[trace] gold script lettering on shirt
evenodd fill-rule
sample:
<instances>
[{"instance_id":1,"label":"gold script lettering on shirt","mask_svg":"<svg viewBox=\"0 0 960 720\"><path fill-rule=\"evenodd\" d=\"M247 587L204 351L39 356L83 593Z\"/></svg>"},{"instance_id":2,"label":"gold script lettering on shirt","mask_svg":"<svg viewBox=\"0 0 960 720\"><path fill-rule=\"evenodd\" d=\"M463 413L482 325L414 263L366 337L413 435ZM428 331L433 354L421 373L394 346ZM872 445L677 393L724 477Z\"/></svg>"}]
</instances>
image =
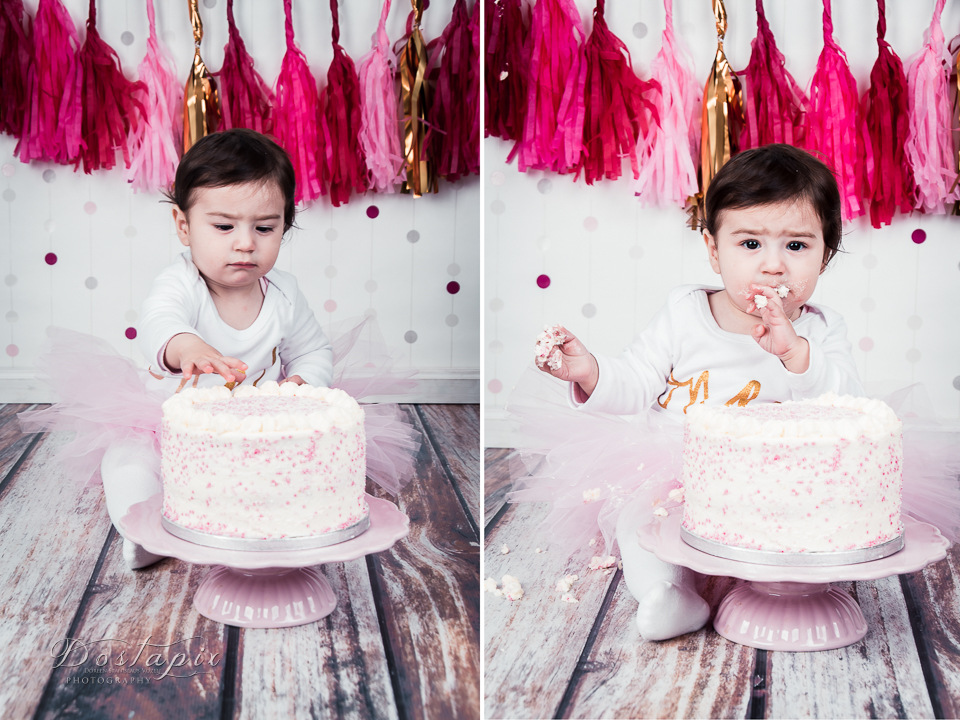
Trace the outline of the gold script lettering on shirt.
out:
<instances>
[{"instance_id":1,"label":"gold script lettering on shirt","mask_svg":"<svg viewBox=\"0 0 960 720\"><path fill-rule=\"evenodd\" d=\"M694 384L693 377L683 382L679 382L674 379L672 370L668 382L670 388L665 401L661 401L662 395L658 399L658 403L662 408L666 409L671 401L674 390L683 387L688 388L689 394L689 401L682 411L686 414L687 409L695 403L699 396L701 385L703 388L703 399L701 403L707 400L709 396L708 386L709 376L709 371L705 370L700 375Z\"/></svg>"},{"instance_id":2,"label":"gold script lettering on shirt","mask_svg":"<svg viewBox=\"0 0 960 720\"><path fill-rule=\"evenodd\" d=\"M740 407L744 407L751 401L757 398L759 394L761 386L759 382L755 380L751 380L747 384L738 394L725 403L725 406L732 406L736 404Z\"/></svg>"}]
</instances>

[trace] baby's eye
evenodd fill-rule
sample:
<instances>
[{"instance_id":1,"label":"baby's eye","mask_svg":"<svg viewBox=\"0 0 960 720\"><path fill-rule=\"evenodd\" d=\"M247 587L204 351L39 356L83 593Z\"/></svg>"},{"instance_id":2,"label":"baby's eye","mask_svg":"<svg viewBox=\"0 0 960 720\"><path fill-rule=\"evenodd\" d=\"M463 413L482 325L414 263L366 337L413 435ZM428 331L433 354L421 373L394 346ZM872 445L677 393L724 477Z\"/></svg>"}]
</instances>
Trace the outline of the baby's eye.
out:
<instances>
[{"instance_id":1,"label":"baby's eye","mask_svg":"<svg viewBox=\"0 0 960 720\"><path fill-rule=\"evenodd\" d=\"M799 251L807 247L806 243L799 241L793 241L787 244L787 248L792 251Z\"/></svg>"},{"instance_id":2,"label":"baby's eye","mask_svg":"<svg viewBox=\"0 0 960 720\"><path fill-rule=\"evenodd\" d=\"M258 232L260 232L266 234L272 232L275 228L271 226L260 226L256 228Z\"/></svg>"},{"instance_id":3,"label":"baby's eye","mask_svg":"<svg viewBox=\"0 0 960 720\"><path fill-rule=\"evenodd\" d=\"M227 224L215 224L215 228L221 231L227 231L231 230L234 226Z\"/></svg>"},{"instance_id":4,"label":"baby's eye","mask_svg":"<svg viewBox=\"0 0 960 720\"><path fill-rule=\"evenodd\" d=\"M747 240L742 243L743 246L749 250L753 250L758 249L760 245L758 240Z\"/></svg>"}]
</instances>

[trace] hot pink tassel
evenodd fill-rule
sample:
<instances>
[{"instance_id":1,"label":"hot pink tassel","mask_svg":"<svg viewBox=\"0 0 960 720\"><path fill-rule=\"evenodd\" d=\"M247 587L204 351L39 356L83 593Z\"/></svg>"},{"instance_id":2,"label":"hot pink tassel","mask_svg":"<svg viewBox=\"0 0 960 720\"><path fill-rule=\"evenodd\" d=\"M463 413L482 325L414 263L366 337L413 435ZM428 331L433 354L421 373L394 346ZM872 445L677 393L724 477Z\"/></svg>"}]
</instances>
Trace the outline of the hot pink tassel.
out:
<instances>
[{"instance_id":1,"label":"hot pink tassel","mask_svg":"<svg viewBox=\"0 0 960 720\"><path fill-rule=\"evenodd\" d=\"M29 19L25 28L23 20L24 14L22 0L0 0L0 131L19 138L23 130L24 115L27 107L27 84L32 47L31 26Z\"/></svg>"},{"instance_id":2,"label":"hot pink tassel","mask_svg":"<svg viewBox=\"0 0 960 720\"><path fill-rule=\"evenodd\" d=\"M485 51L485 135L516 141L520 140L523 130L526 107L528 60L521 6L521 0L501 0L497 2L488 1L484 4L487 40Z\"/></svg>"},{"instance_id":3,"label":"hot pink tassel","mask_svg":"<svg viewBox=\"0 0 960 720\"><path fill-rule=\"evenodd\" d=\"M871 73L869 89L862 99L863 114L869 131L874 161L874 172L867 178L870 203L870 217L873 227L878 228L885 224L889 225L897 208L906 214L911 210L914 184L912 169L905 159L905 142L909 131L907 82L900 60L886 41L885 0L878 0L879 14L878 27L878 40L879 54Z\"/></svg>"},{"instance_id":4,"label":"hot pink tassel","mask_svg":"<svg viewBox=\"0 0 960 720\"><path fill-rule=\"evenodd\" d=\"M153 0L147 0L146 5L149 23L149 34L146 54L138 69L139 85L134 95L142 111L135 128L127 140L130 150L130 163L125 173L125 179L132 184L134 191L156 192L169 189L173 184L182 146L182 98L183 86L176 77L173 61L166 48L157 39Z\"/></svg>"},{"instance_id":5,"label":"hot pink tassel","mask_svg":"<svg viewBox=\"0 0 960 720\"><path fill-rule=\"evenodd\" d=\"M140 84L127 80L122 71L118 55L100 36L96 27L96 0L90 0L86 39L78 55L81 80L82 98L81 148L79 157L75 163L75 168L82 163L85 174L100 169L109 169L115 166L117 148L121 150L126 168L131 164L126 136L131 129L136 127L138 114L142 114L142 108L135 108L139 102L135 96Z\"/></svg>"},{"instance_id":6,"label":"hot pink tassel","mask_svg":"<svg viewBox=\"0 0 960 720\"><path fill-rule=\"evenodd\" d=\"M443 32L439 42L443 49L433 103L428 116L436 129L430 136L430 151L437 164L437 173L452 182L466 175L479 173L479 57L474 51L472 30L465 0L455 0L452 19ZM439 47L433 56L439 55Z\"/></svg>"},{"instance_id":7,"label":"hot pink tassel","mask_svg":"<svg viewBox=\"0 0 960 720\"><path fill-rule=\"evenodd\" d=\"M583 103L582 91L585 74L582 43L585 36L578 10L573 0L539 0L533 8L531 20L532 51L530 56L527 100L523 134L517 148L519 170L538 169L568 172L578 163L582 145Z\"/></svg>"},{"instance_id":8,"label":"hot pink tassel","mask_svg":"<svg viewBox=\"0 0 960 720\"><path fill-rule=\"evenodd\" d=\"M364 193L366 189L367 170L358 137L360 126L360 91L358 77L353 62L339 43L340 32L339 27L338 0L330 0L332 18L333 60L327 74L327 85L322 94L321 110L318 114L325 147L322 182L330 192L332 204L338 206L349 201L351 192Z\"/></svg>"},{"instance_id":9,"label":"hot pink tassel","mask_svg":"<svg viewBox=\"0 0 960 720\"><path fill-rule=\"evenodd\" d=\"M254 61L247 51L236 25L233 10L233 0L227 0L227 14L229 39L224 49L224 60L220 71L215 74L220 92L221 110L223 129L238 128L247 128L269 135L273 135L273 93L254 67Z\"/></svg>"},{"instance_id":10,"label":"hot pink tassel","mask_svg":"<svg viewBox=\"0 0 960 720\"><path fill-rule=\"evenodd\" d=\"M661 92L653 98L660 124L651 125L650 132L639 137L637 147L640 173L634 185L635 192L643 206L654 204L664 207L676 206L685 207L688 198L698 193L697 169L693 158L700 158L700 105L702 98L702 87L691 71L691 62L686 52L674 37L672 0L664 0L666 22L662 37L662 46L650 67L652 78L661 86Z\"/></svg>"},{"instance_id":11,"label":"hot pink tassel","mask_svg":"<svg viewBox=\"0 0 960 720\"><path fill-rule=\"evenodd\" d=\"M925 213L942 214L946 212L945 203L958 200L958 190L953 184L956 177L951 132L951 111L948 90L949 58L945 53L945 40L940 21L945 0L937 0L933 18L927 31L925 43L908 73L909 131L905 147L906 157L913 171L916 188L915 207Z\"/></svg>"},{"instance_id":12,"label":"hot pink tassel","mask_svg":"<svg viewBox=\"0 0 960 720\"><path fill-rule=\"evenodd\" d=\"M806 100L802 91L792 76L785 68L785 58L779 50L765 15L762 0L756 0L758 33L751 44L752 50L750 61L741 77L745 110L745 122L740 139L741 151L773 143L783 143L803 147L803 107Z\"/></svg>"},{"instance_id":13,"label":"hot pink tassel","mask_svg":"<svg viewBox=\"0 0 960 720\"><path fill-rule=\"evenodd\" d=\"M811 83L805 121L805 146L809 152L823 161L836 174L845 218L849 220L863 215L866 209L862 194L867 179L873 172L872 146L865 140L869 135L861 114L856 83L850 72L845 55L832 36L833 27L829 0L824 0L823 23L824 47L819 57L817 69Z\"/></svg>"},{"instance_id":14,"label":"hot pink tassel","mask_svg":"<svg viewBox=\"0 0 960 720\"><path fill-rule=\"evenodd\" d=\"M371 52L361 61L358 72L361 104L361 117L358 137L368 171L367 183L369 188L377 192L393 193L402 182L403 158L401 150L397 111L398 101L395 90L395 62L385 27L392 0L384 0L379 25L372 38L373 44Z\"/></svg>"},{"instance_id":15,"label":"hot pink tassel","mask_svg":"<svg viewBox=\"0 0 960 720\"><path fill-rule=\"evenodd\" d=\"M276 84L275 131L279 143L290 155L296 174L296 202L315 199L321 195L322 189L319 175L323 160L319 140L319 130L316 119L318 104L317 86L303 54L295 45L292 21L292 0L284 0L286 45L286 50Z\"/></svg>"},{"instance_id":16,"label":"hot pink tassel","mask_svg":"<svg viewBox=\"0 0 960 720\"><path fill-rule=\"evenodd\" d=\"M583 149L576 173L583 171L587 185L604 178L616 181L621 175L623 157L629 157L634 180L640 175L636 149L637 139L640 134L647 134L650 122L659 123L657 111L650 98L659 93L659 85L642 81L634 74L629 52L623 42L609 30L604 18L605 0L596 0L593 30L585 45L584 53L586 72L584 91L585 107Z\"/></svg>"},{"instance_id":17,"label":"hot pink tassel","mask_svg":"<svg viewBox=\"0 0 960 720\"><path fill-rule=\"evenodd\" d=\"M77 153L67 148L79 148L80 96L76 93L78 33L69 14L60 0L40 0L34 24L32 58L27 80L28 102L24 117L23 131L15 151L21 161L46 160L67 164L74 160ZM71 122L70 128L71 136L65 137L60 130L61 110Z\"/></svg>"}]
</instances>

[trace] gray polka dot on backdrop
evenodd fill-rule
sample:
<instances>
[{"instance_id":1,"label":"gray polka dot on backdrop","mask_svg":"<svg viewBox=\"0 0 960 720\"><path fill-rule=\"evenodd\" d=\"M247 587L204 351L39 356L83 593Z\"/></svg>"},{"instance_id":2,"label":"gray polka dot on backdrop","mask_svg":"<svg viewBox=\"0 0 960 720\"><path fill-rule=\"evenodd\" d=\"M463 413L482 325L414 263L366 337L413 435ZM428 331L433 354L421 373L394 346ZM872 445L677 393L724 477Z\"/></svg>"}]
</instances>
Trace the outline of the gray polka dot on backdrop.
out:
<instances>
[{"instance_id":1,"label":"gray polka dot on backdrop","mask_svg":"<svg viewBox=\"0 0 960 720\"><path fill-rule=\"evenodd\" d=\"M88 277L85 281L85 285L87 288L92 290L97 288L98 282L96 278L92 277Z\"/></svg>"},{"instance_id":2,"label":"gray polka dot on backdrop","mask_svg":"<svg viewBox=\"0 0 960 720\"><path fill-rule=\"evenodd\" d=\"M56 228L56 224L54 220L48 219L44 224L45 231L49 233L55 232Z\"/></svg>"},{"instance_id":3,"label":"gray polka dot on backdrop","mask_svg":"<svg viewBox=\"0 0 960 720\"><path fill-rule=\"evenodd\" d=\"M6 320L10 323L16 323L19 318L18 313L12 310L6 313Z\"/></svg>"},{"instance_id":4,"label":"gray polka dot on backdrop","mask_svg":"<svg viewBox=\"0 0 960 720\"><path fill-rule=\"evenodd\" d=\"M420 239L420 233L416 230L411 230L406 234L406 239L411 243L417 243Z\"/></svg>"},{"instance_id":5,"label":"gray polka dot on backdrop","mask_svg":"<svg viewBox=\"0 0 960 720\"><path fill-rule=\"evenodd\" d=\"M138 313L134 310L128 310L125 314L125 321L131 324L136 322L138 318Z\"/></svg>"},{"instance_id":6,"label":"gray polka dot on backdrop","mask_svg":"<svg viewBox=\"0 0 960 720\"><path fill-rule=\"evenodd\" d=\"M338 237L338 232L335 228L331 227L325 231L325 238L329 241L335 241Z\"/></svg>"},{"instance_id":7,"label":"gray polka dot on backdrop","mask_svg":"<svg viewBox=\"0 0 960 720\"><path fill-rule=\"evenodd\" d=\"M582 308L582 313L587 319L592 318L596 316L597 310L595 306L591 303L586 303Z\"/></svg>"},{"instance_id":8,"label":"gray polka dot on backdrop","mask_svg":"<svg viewBox=\"0 0 960 720\"><path fill-rule=\"evenodd\" d=\"M52 169L48 169L43 172L42 176L43 180L47 183L52 183L56 181L56 172Z\"/></svg>"},{"instance_id":9,"label":"gray polka dot on backdrop","mask_svg":"<svg viewBox=\"0 0 960 720\"><path fill-rule=\"evenodd\" d=\"M489 309L493 312L498 312L503 309L504 305L502 299L498 298L493 298L489 303Z\"/></svg>"},{"instance_id":10,"label":"gray polka dot on backdrop","mask_svg":"<svg viewBox=\"0 0 960 720\"><path fill-rule=\"evenodd\" d=\"M872 312L876 307L876 301L872 298L868 297L863 299L860 304L861 308L864 312Z\"/></svg>"},{"instance_id":11,"label":"gray polka dot on backdrop","mask_svg":"<svg viewBox=\"0 0 960 720\"><path fill-rule=\"evenodd\" d=\"M460 273L461 269L457 263L451 263L447 268L447 273L452 276L456 277Z\"/></svg>"},{"instance_id":12,"label":"gray polka dot on backdrop","mask_svg":"<svg viewBox=\"0 0 960 720\"><path fill-rule=\"evenodd\" d=\"M454 327L458 324L459 320L458 316L455 314L448 314L445 319L446 324L450 327Z\"/></svg>"},{"instance_id":13,"label":"gray polka dot on backdrop","mask_svg":"<svg viewBox=\"0 0 960 720\"><path fill-rule=\"evenodd\" d=\"M125 228L124 232L125 236L129 239L136 237L137 233L137 228L131 225Z\"/></svg>"},{"instance_id":14,"label":"gray polka dot on backdrop","mask_svg":"<svg viewBox=\"0 0 960 720\"><path fill-rule=\"evenodd\" d=\"M3 195L3 199L8 202L13 202L16 198L16 192L12 189L9 188L4 190Z\"/></svg>"},{"instance_id":15,"label":"gray polka dot on backdrop","mask_svg":"<svg viewBox=\"0 0 960 720\"><path fill-rule=\"evenodd\" d=\"M490 205L490 209L493 214L497 215L501 215L505 210L505 203L499 199L495 199Z\"/></svg>"},{"instance_id":16,"label":"gray polka dot on backdrop","mask_svg":"<svg viewBox=\"0 0 960 720\"><path fill-rule=\"evenodd\" d=\"M336 277L338 271L335 266L330 265L326 267L324 272L326 277L331 279Z\"/></svg>"},{"instance_id":17,"label":"gray polka dot on backdrop","mask_svg":"<svg viewBox=\"0 0 960 720\"><path fill-rule=\"evenodd\" d=\"M412 344L416 342L418 337L415 331L410 330L405 333L404 339L407 343Z\"/></svg>"},{"instance_id":18,"label":"gray polka dot on backdrop","mask_svg":"<svg viewBox=\"0 0 960 720\"><path fill-rule=\"evenodd\" d=\"M365 291L369 293L373 293L377 291L379 285L373 280L368 280L364 286Z\"/></svg>"},{"instance_id":19,"label":"gray polka dot on backdrop","mask_svg":"<svg viewBox=\"0 0 960 720\"><path fill-rule=\"evenodd\" d=\"M124 31L121 35L120 39L122 44L128 46L132 45L135 39L133 33L129 31Z\"/></svg>"},{"instance_id":20,"label":"gray polka dot on backdrop","mask_svg":"<svg viewBox=\"0 0 960 720\"><path fill-rule=\"evenodd\" d=\"M648 33L648 28L646 24L642 22L638 22L633 26L632 31L635 37L641 39L645 37Z\"/></svg>"},{"instance_id":21,"label":"gray polka dot on backdrop","mask_svg":"<svg viewBox=\"0 0 960 720\"><path fill-rule=\"evenodd\" d=\"M552 190L552 184L551 180L547 178L544 178L537 182L537 187L538 191L542 194L549 194Z\"/></svg>"},{"instance_id":22,"label":"gray polka dot on backdrop","mask_svg":"<svg viewBox=\"0 0 960 720\"><path fill-rule=\"evenodd\" d=\"M5 283L8 287L12 287L17 284L17 279L16 275L12 274L8 274L5 278Z\"/></svg>"}]
</instances>

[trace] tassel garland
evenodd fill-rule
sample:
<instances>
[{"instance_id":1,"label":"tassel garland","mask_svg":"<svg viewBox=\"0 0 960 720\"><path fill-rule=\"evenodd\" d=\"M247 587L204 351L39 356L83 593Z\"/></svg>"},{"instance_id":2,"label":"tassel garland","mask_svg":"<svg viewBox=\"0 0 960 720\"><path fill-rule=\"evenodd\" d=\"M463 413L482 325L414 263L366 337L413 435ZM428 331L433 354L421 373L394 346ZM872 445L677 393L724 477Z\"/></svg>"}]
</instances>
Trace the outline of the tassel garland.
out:
<instances>
[{"instance_id":1,"label":"tassel garland","mask_svg":"<svg viewBox=\"0 0 960 720\"><path fill-rule=\"evenodd\" d=\"M582 43L585 37L578 10L573 0L539 0L533 8L531 19L531 36L532 50L530 55L527 96L523 133L516 149L519 170L538 169L567 173L578 161L582 143L582 99L583 71ZM579 127L577 127L577 106L581 109ZM569 137L570 143L563 143Z\"/></svg>"},{"instance_id":2,"label":"tassel garland","mask_svg":"<svg viewBox=\"0 0 960 720\"><path fill-rule=\"evenodd\" d=\"M125 167L130 168L130 159L127 138L129 132L136 129L138 118L144 111L135 95L141 90L141 83L128 81L122 71L119 58L114 49L103 41L96 28L96 0L90 0L86 39L78 55L81 81L82 113L80 157L75 161L75 167L82 163L84 172L88 174L94 170L113 168L116 163L116 149L121 149Z\"/></svg>"},{"instance_id":3,"label":"tassel garland","mask_svg":"<svg viewBox=\"0 0 960 720\"><path fill-rule=\"evenodd\" d=\"M33 160L54 161L66 165L75 159L76 154L69 154L66 140L59 131L61 110L76 135L68 139L70 147L79 147L79 122L72 122L80 119L80 99L75 90L77 60L76 55L79 44L78 34L70 16L60 0L40 0L34 23L32 57L27 78L28 103L24 115L23 130L15 152L24 164ZM70 82L75 84L67 90Z\"/></svg>"},{"instance_id":4,"label":"tassel garland","mask_svg":"<svg viewBox=\"0 0 960 720\"><path fill-rule=\"evenodd\" d=\"M29 21L25 29L23 21L24 14L22 0L0 0L0 131L19 138L23 130L23 123L28 99L27 84L32 46L32 40Z\"/></svg>"},{"instance_id":5,"label":"tassel garland","mask_svg":"<svg viewBox=\"0 0 960 720\"><path fill-rule=\"evenodd\" d=\"M184 123L183 140L185 153L201 138L218 130L220 123L220 113L218 91L216 81L205 66L200 54L200 50L203 33L203 28L196 0L189 0L189 9L195 44L195 52L191 68L191 72L184 89L184 98L183 119Z\"/></svg>"},{"instance_id":6,"label":"tassel garland","mask_svg":"<svg viewBox=\"0 0 960 720\"><path fill-rule=\"evenodd\" d=\"M406 167L406 178L401 191L420 197L424 194L439 191L434 163L428 152L426 113L429 107L430 94L427 79L429 63L427 50L420 28L423 11L429 0L411 0L413 9L408 18L408 32L405 44L400 54L399 69L401 80L401 99L403 131L403 150Z\"/></svg>"},{"instance_id":7,"label":"tassel garland","mask_svg":"<svg viewBox=\"0 0 960 720\"><path fill-rule=\"evenodd\" d=\"M333 59L327 75L327 85L323 92L318 114L324 145L322 182L325 191L329 191L334 207L348 202L351 191L362 193L366 191L367 170L361 150L358 135L360 127L360 92L358 76L353 63L339 43L340 32L339 27L338 0L330 0L332 17Z\"/></svg>"},{"instance_id":8,"label":"tassel garland","mask_svg":"<svg viewBox=\"0 0 960 720\"><path fill-rule=\"evenodd\" d=\"M719 170L739 149L739 142L743 121L741 89L739 80L726 58L723 43L727 27L727 17L723 0L712 0L718 38L717 50L710 74L704 88L701 124L701 152L699 192L695 199L695 204L690 208L691 218L690 224L693 229L699 229L699 207L702 203L710 183Z\"/></svg>"},{"instance_id":9,"label":"tassel garland","mask_svg":"<svg viewBox=\"0 0 960 720\"><path fill-rule=\"evenodd\" d=\"M321 195L322 189L319 174L322 162L316 114L318 103L317 84L310 71L304 55L295 44L292 20L292 0L284 0L285 20L286 50L276 84L275 131L279 143L290 155L296 175L295 202L314 200Z\"/></svg>"},{"instance_id":10,"label":"tassel garland","mask_svg":"<svg viewBox=\"0 0 960 720\"><path fill-rule=\"evenodd\" d=\"M397 185L403 182L401 175L403 162L398 131L397 100L394 87L395 75L395 66L385 25L390 12L391 0L384 0L378 27L372 38L373 44L371 52L361 61L358 74L360 92L361 116L358 138L368 169L367 186L376 192L394 193Z\"/></svg>"},{"instance_id":11,"label":"tassel garland","mask_svg":"<svg viewBox=\"0 0 960 720\"><path fill-rule=\"evenodd\" d=\"M234 19L233 0L227 0L228 42L225 47L223 65L214 76L219 84L223 129L247 128L269 135L273 135L273 93L254 67L254 61L247 51Z\"/></svg>"},{"instance_id":12,"label":"tassel garland","mask_svg":"<svg viewBox=\"0 0 960 720\"><path fill-rule=\"evenodd\" d=\"M470 174L479 174L479 57L474 48L471 21L466 8L466 0L455 0L452 19L441 36L442 54L433 103L429 114L435 129L430 138L429 152L437 164L437 174L451 181Z\"/></svg>"},{"instance_id":13,"label":"tassel garland","mask_svg":"<svg viewBox=\"0 0 960 720\"><path fill-rule=\"evenodd\" d=\"M948 92L947 64L945 54L945 40L940 21L945 0L937 0L932 21L927 31L925 43L908 74L909 131L905 148L907 159L912 168L916 187L915 207L925 213L942 214L946 212L944 202L957 200L952 140L950 122L951 116Z\"/></svg>"},{"instance_id":14,"label":"tassel garland","mask_svg":"<svg viewBox=\"0 0 960 720\"><path fill-rule=\"evenodd\" d=\"M850 220L863 215L865 210L862 194L866 181L874 172L872 146L865 140L869 135L861 113L856 83L849 69L845 54L834 40L830 0L824 0L823 19L824 47L819 57L816 71L811 82L806 112L805 137L806 149L825 163L835 174L839 188L845 219Z\"/></svg>"},{"instance_id":15,"label":"tassel garland","mask_svg":"<svg viewBox=\"0 0 960 720\"><path fill-rule=\"evenodd\" d=\"M802 146L803 107L806 100L802 91L792 76L785 68L785 58L778 48L766 18L762 0L756 0L758 34L751 44L752 50L749 63L743 74L744 126L740 138L740 149L744 150L774 143Z\"/></svg>"},{"instance_id":16,"label":"tassel garland","mask_svg":"<svg viewBox=\"0 0 960 720\"><path fill-rule=\"evenodd\" d=\"M138 69L139 82L134 96L141 114L128 141L130 149L130 163L124 177L135 191L155 192L169 189L173 184L182 146L182 91L175 75L173 62L166 48L160 44L156 31L153 0L146 0L149 28L146 54Z\"/></svg>"},{"instance_id":17,"label":"tassel garland","mask_svg":"<svg viewBox=\"0 0 960 720\"><path fill-rule=\"evenodd\" d=\"M485 51L485 135L499 137L505 140L519 141L523 131L527 92L527 61L525 43L525 30L522 17L521 0L487 0L484 5L485 13L485 29L487 40ZM508 160L512 161L512 153Z\"/></svg>"},{"instance_id":18,"label":"tassel garland","mask_svg":"<svg viewBox=\"0 0 960 720\"><path fill-rule=\"evenodd\" d=\"M873 228L879 228L885 224L889 225L897 208L906 214L912 209L913 173L905 158L905 144L909 128L907 96L907 80L900 60L886 40L885 0L878 0L879 16L877 29L879 54L870 75L870 87L862 99L862 109L865 122L869 131L874 163L873 173L867 176L867 196L870 201L870 218Z\"/></svg>"},{"instance_id":19,"label":"tassel garland","mask_svg":"<svg viewBox=\"0 0 960 720\"><path fill-rule=\"evenodd\" d=\"M642 82L634 73L628 49L622 41L609 30L604 18L605 0L596 0L593 30L584 47L585 70L583 151L576 169L577 177L582 170L588 186L598 179L616 180L621 176L623 156L629 157L634 180L640 175L636 147L638 136L648 134L648 123L660 124L656 108L649 98L660 90L655 83Z\"/></svg>"},{"instance_id":20,"label":"tassel garland","mask_svg":"<svg viewBox=\"0 0 960 720\"><path fill-rule=\"evenodd\" d=\"M637 150L640 172L634 186L635 193L644 206L655 204L661 207L684 206L689 198L697 193L697 175L694 157L699 153L700 139L700 123L696 121L701 97L701 89L693 74L689 57L674 35L672 0L664 0L666 20L661 48L651 65L651 77L660 85L661 92L653 97L659 123L651 124L649 133L638 138Z\"/></svg>"}]
</instances>

